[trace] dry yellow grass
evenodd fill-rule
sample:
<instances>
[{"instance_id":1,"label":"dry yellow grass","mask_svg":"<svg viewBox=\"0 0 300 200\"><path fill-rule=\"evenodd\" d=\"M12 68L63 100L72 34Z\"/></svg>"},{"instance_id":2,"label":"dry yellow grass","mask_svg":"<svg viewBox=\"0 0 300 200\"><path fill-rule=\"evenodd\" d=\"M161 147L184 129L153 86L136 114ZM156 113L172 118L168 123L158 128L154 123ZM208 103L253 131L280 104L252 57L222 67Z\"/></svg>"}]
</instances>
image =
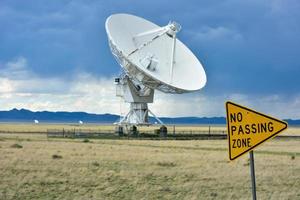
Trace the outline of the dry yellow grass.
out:
<instances>
[{"instance_id":1,"label":"dry yellow grass","mask_svg":"<svg viewBox=\"0 0 300 200\"><path fill-rule=\"evenodd\" d=\"M42 134L0 134L0 199L251 199L251 194L248 156L247 155L233 162L228 162L227 140L213 141L160 141L126 140L92 140L86 143L78 139L48 139ZM255 158L257 185L257 193L258 199L300 199L300 140L277 140L273 139L260 147L255 152ZM13 148L13 144L19 144L24 148Z\"/></svg>"},{"instance_id":2,"label":"dry yellow grass","mask_svg":"<svg viewBox=\"0 0 300 200\"><path fill-rule=\"evenodd\" d=\"M47 129L63 129L67 130L78 129L100 130L114 130L114 126L113 125L85 124L80 125L78 124L62 124L42 123L38 124L26 123L0 123L0 132L6 132L4 131L12 132L16 131L17 132L47 132Z\"/></svg>"},{"instance_id":3,"label":"dry yellow grass","mask_svg":"<svg viewBox=\"0 0 300 200\"><path fill-rule=\"evenodd\" d=\"M113 132L115 129L115 125L109 124L85 124L81 125L75 124L55 124L47 123L43 124L43 123L39 124L25 123L0 123L0 132L47 132L47 129L58 129L63 130L61 129L68 130L81 129L99 131L108 131ZM196 126L198 125L190 125L186 126L182 125L176 125L175 128L175 131L183 131L187 133L191 132L204 131L208 131L209 129L212 131L217 131L226 134L226 125L202 125ZM296 126L290 126L289 128L279 135L293 135L300 136L300 127ZM158 129L159 127L158 125L149 126L139 127L139 131L154 131L154 129ZM168 125L167 127L170 134L173 134L174 126Z\"/></svg>"}]
</instances>

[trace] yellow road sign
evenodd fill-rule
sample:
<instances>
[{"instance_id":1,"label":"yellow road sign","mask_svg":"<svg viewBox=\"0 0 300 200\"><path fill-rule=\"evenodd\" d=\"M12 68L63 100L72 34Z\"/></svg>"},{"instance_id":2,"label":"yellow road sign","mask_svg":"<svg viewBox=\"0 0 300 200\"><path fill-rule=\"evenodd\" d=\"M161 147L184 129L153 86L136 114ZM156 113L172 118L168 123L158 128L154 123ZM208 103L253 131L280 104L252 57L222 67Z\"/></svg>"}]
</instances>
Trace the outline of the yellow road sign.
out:
<instances>
[{"instance_id":1,"label":"yellow road sign","mask_svg":"<svg viewBox=\"0 0 300 200\"><path fill-rule=\"evenodd\" d=\"M253 149L264 142L271 138L275 136L282 131L287 128L287 123L283 121L274 118L250 109L232 102L226 102L227 122L228 141L229 147L229 156L230 160L233 160Z\"/></svg>"}]
</instances>

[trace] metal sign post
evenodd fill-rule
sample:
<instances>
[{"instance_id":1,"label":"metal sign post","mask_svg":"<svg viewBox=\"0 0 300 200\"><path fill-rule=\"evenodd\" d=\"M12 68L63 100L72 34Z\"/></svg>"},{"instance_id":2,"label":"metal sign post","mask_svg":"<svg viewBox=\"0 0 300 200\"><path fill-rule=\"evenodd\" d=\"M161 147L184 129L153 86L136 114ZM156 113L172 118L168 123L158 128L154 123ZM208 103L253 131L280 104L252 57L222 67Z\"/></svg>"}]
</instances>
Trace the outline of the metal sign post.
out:
<instances>
[{"instance_id":1,"label":"metal sign post","mask_svg":"<svg viewBox=\"0 0 300 200\"><path fill-rule=\"evenodd\" d=\"M251 151L249 152L250 156L250 170L251 174L252 190L252 194L253 200L254 200L258 199L256 197L256 187L255 174L254 159L253 151Z\"/></svg>"},{"instance_id":2,"label":"metal sign post","mask_svg":"<svg viewBox=\"0 0 300 200\"><path fill-rule=\"evenodd\" d=\"M234 160L248 152L249 152L250 156L250 168L252 187L252 192L253 200L256 200L256 186L255 175L254 160L253 149L270 139L274 137L281 132L287 128L287 123L283 121L274 118L237 104L232 102L226 102L226 115L227 127L229 151L229 159Z\"/></svg>"}]
</instances>

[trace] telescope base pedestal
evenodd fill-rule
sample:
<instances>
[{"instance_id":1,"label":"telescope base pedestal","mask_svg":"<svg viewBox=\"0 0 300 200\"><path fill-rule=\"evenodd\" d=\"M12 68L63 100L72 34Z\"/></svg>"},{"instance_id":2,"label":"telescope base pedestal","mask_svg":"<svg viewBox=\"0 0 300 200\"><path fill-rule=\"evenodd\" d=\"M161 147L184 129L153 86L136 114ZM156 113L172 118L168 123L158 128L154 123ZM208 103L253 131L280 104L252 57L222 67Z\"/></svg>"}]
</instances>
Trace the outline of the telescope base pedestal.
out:
<instances>
[{"instance_id":1,"label":"telescope base pedestal","mask_svg":"<svg viewBox=\"0 0 300 200\"><path fill-rule=\"evenodd\" d=\"M150 114L161 124L163 124L163 122L156 117L148 108L148 107L147 103L140 103L132 102L134 103L130 103L130 111L118 122L116 122L116 124L121 125L151 125L151 123L149 121L149 114Z\"/></svg>"}]
</instances>

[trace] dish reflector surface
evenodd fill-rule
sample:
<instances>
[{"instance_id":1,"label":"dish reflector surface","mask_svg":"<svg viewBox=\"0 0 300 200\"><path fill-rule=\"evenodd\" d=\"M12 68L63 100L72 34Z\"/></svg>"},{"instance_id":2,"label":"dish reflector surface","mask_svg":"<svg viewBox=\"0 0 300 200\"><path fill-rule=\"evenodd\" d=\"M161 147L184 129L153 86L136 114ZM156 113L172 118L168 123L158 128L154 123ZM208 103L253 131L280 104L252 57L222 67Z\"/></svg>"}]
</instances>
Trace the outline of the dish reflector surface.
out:
<instances>
[{"instance_id":1,"label":"dish reflector surface","mask_svg":"<svg viewBox=\"0 0 300 200\"><path fill-rule=\"evenodd\" d=\"M200 89L206 85L206 75L201 63L191 51L179 40L175 36L175 46L174 43L174 34L173 36L167 33L165 27L161 27L149 21L139 17L127 14L113 14L106 21L106 29L108 36L110 47L114 55L129 77L151 88L160 90L167 93L182 93L195 91Z\"/></svg>"}]
</instances>

